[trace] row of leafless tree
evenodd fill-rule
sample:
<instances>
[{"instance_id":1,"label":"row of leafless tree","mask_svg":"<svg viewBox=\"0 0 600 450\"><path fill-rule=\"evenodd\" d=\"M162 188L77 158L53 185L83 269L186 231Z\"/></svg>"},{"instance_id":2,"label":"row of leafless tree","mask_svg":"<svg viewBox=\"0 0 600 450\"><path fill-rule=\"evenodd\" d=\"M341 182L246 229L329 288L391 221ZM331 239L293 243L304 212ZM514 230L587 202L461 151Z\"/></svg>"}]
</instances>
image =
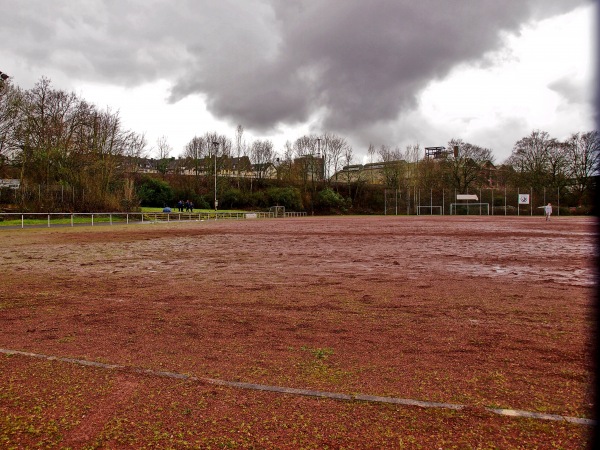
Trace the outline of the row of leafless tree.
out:
<instances>
[{"instance_id":1,"label":"row of leafless tree","mask_svg":"<svg viewBox=\"0 0 600 450\"><path fill-rule=\"evenodd\" d=\"M579 205L586 200L593 186L592 180L599 174L600 164L600 136L598 131L572 134L566 141L560 141L552 137L545 131L534 131L528 136L518 141L515 145L511 156L508 160L507 165L518 177L522 186L531 186L535 189L547 185L559 188L567 188L572 191Z\"/></svg>"},{"instance_id":2,"label":"row of leafless tree","mask_svg":"<svg viewBox=\"0 0 600 450\"><path fill-rule=\"evenodd\" d=\"M565 192L570 192L573 199L579 205L590 200L594 185L593 181L600 171L600 134L596 131L572 134L565 142L550 137L547 132L537 130L516 142L510 157L502 165L495 165L492 150L456 139L449 140L446 148L452 152L438 160L422 158L422 152L418 145L408 146L404 152L383 146L378 151L381 160L388 163L382 168L385 185L390 188L422 187L442 189L443 187L455 189L459 192L466 192L470 189L498 186L526 187L540 192L545 188L558 188ZM374 147L369 147L369 156L373 157L376 151ZM456 154L451 150L458 149Z\"/></svg>"},{"instance_id":3,"label":"row of leafless tree","mask_svg":"<svg viewBox=\"0 0 600 450\"><path fill-rule=\"evenodd\" d=\"M72 189L86 189L87 207L117 207L124 202L129 205L135 200L135 191L131 174L136 172L138 161L151 151L143 135L124 128L118 113L109 109L101 110L73 93L53 89L49 80L43 77L31 90L23 90L6 82L0 89L0 178L9 173L21 179L22 183L68 186ZM566 187L574 191L580 204L590 191L592 178L599 170L598 132L576 133L565 141L558 141L542 131L535 131L516 143L510 158L502 166L495 167L492 150L455 139L448 141L447 149L458 147L458 154L435 160L424 158L423 150L416 144L403 149L370 145L367 153L371 162L381 162L385 187L402 188L409 186L438 187L444 186L464 192L469 189L492 183L536 188L546 186ZM304 191L315 191L318 182L369 183L374 171L366 171L361 175L360 164L352 179L349 171L341 171L354 163L354 150L344 138L334 134L307 135L286 143L278 153L269 139L260 139L247 143L241 124L232 138L213 132L191 138L183 154L188 169L197 168L208 159L226 156L251 161L257 178L262 178L271 164L275 164L280 180L301 185ZM164 137L157 140L158 171L165 174L169 169L171 147ZM196 174L206 174L206 170L196 170Z\"/></svg>"},{"instance_id":4,"label":"row of leafless tree","mask_svg":"<svg viewBox=\"0 0 600 450\"><path fill-rule=\"evenodd\" d=\"M451 139L446 146L449 151L445 157L435 160L424 157L423 150L418 144L407 146L404 152L399 148L369 146L368 155L372 163L382 162L381 169L386 187L393 188L419 187L438 188L447 187L463 192L480 187L502 186L527 187L538 190L545 188L559 188L571 191L578 204L588 201L593 185L592 181L600 169L600 139L597 131L575 133L563 142L553 138L546 132L537 130L517 142L510 157L501 165L494 164L493 150L457 139ZM301 182L303 186L314 186L315 180L324 179L333 182L373 182L374 170L367 171L361 176L359 167L352 172L340 170L353 164L354 156L353 149L345 139L334 134L304 136L286 144L281 155L276 153L270 141L255 141L247 147L243 139L243 128L238 126L234 145L225 137L208 134L204 137L206 148L214 138L226 143L222 148L224 152L235 150L236 157L247 155L262 170L268 163L277 162L279 179L291 182Z\"/></svg>"},{"instance_id":5,"label":"row of leafless tree","mask_svg":"<svg viewBox=\"0 0 600 450\"><path fill-rule=\"evenodd\" d=\"M31 89L26 91L6 83L0 91L0 177L8 173L19 178L22 184L63 185L76 189L84 189L87 193L86 205L78 206L91 209L111 207L116 208L124 201L132 200L134 195L133 182L123 177L127 170L126 163L135 164L135 158L143 154L146 144L144 137L123 127L118 113L108 110L102 110L80 98L76 94L54 89L48 79L43 78Z\"/></svg>"}]
</instances>

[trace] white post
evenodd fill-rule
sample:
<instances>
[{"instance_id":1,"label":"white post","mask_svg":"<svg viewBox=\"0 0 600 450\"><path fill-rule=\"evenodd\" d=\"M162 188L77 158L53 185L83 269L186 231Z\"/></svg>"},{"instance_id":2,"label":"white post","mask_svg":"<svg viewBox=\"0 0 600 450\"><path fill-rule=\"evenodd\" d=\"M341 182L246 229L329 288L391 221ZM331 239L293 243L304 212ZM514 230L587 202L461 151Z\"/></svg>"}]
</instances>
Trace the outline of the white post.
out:
<instances>
[{"instance_id":1,"label":"white post","mask_svg":"<svg viewBox=\"0 0 600 450\"><path fill-rule=\"evenodd\" d=\"M433 207L432 202L432 188L429 189L431 189L430 192L430 215L433 215L432 210L433 212L432 205Z\"/></svg>"},{"instance_id":2,"label":"white post","mask_svg":"<svg viewBox=\"0 0 600 450\"><path fill-rule=\"evenodd\" d=\"M219 147L220 143L217 141L213 141L213 146L215 155L214 156L214 207L216 213L218 205L217 198L217 154Z\"/></svg>"},{"instance_id":3,"label":"white post","mask_svg":"<svg viewBox=\"0 0 600 450\"><path fill-rule=\"evenodd\" d=\"M443 188L442 193L442 215L445 215L445 191Z\"/></svg>"},{"instance_id":4,"label":"white post","mask_svg":"<svg viewBox=\"0 0 600 450\"><path fill-rule=\"evenodd\" d=\"M387 215L387 190L388 189L384 188L384 215Z\"/></svg>"}]
</instances>

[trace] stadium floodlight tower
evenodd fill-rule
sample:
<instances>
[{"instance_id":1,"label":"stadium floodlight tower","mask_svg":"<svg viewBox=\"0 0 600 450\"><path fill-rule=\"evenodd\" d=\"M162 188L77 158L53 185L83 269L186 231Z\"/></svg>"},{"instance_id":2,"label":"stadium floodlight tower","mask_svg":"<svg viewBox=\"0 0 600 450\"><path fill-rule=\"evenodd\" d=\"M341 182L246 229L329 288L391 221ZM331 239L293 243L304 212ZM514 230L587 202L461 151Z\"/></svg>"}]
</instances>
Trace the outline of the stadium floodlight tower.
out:
<instances>
[{"instance_id":1,"label":"stadium floodlight tower","mask_svg":"<svg viewBox=\"0 0 600 450\"><path fill-rule=\"evenodd\" d=\"M217 191L217 153L219 148L220 142L218 141L214 141L212 142L214 149L214 208L216 212L218 208Z\"/></svg>"}]
</instances>

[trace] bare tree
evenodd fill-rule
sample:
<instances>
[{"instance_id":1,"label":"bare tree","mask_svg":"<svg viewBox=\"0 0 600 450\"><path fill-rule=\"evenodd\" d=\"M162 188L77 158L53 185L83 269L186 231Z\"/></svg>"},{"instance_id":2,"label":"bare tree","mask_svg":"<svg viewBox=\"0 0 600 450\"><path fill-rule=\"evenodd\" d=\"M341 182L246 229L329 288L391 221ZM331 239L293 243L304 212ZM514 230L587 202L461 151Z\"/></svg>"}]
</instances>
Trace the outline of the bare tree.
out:
<instances>
[{"instance_id":1,"label":"bare tree","mask_svg":"<svg viewBox=\"0 0 600 450\"><path fill-rule=\"evenodd\" d=\"M19 114L19 105L22 100L23 92L17 87L13 87L10 80L4 81L0 88L0 177L2 177L5 166L8 161L14 158L14 155L19 149L17 140L15 135L20 117Z\"/></svg>"},{"instance_id":2,"label":"bare tree","mask_svg":"<svg viewBox=\"0 0 600 450\"><path fill-rule=\"evenodd\" d=\"M382 145L379 150L379 154L383 165L382 172L385 186L392 189L399 189L401 180L404 178L406 165L402 158L402 153L398 147L392 149L384 145Z\"/></svg>"},{"instance_id":3,"label":"bare tree","mask_svg":"<svg viewBox=\"0 0 600 450\"><path fill-rule=\"evenodd\" d=\"M195 136L185 145L183 154L185 158L189 158L191 160L199 160L203 157L208 153L207 146L205 140L201 137Z\"/></svg>"},{"instance_id":4,"label":"bare tree","mask_svg":"<svg viewBox=\"0 0 600 450\"><path fill-rule=\"evenodd\" d=\"M342 156L344 149L348 145L345 139L334 134L326 134L324 137L324 148L327 155L326 166L326 179L330 180L332 171L335 176L335 180L337 183L337 177Z\"/></svg>"},{"instance_id":5,"label":"bare tree","mask_svg":"<svg viewBox=\"0 0 600 450\"><path fill-rule=\"evenodd\" d=\"M147 142L144 134L139 134L133 131L127 131L126 134L123 156L127 162L127 173L136 173L139 169L139 160L146 157L146 152Z\"/></svg>"},{"instance_id":6,"label":"bare tree","mask_svg":"<svg viewBox=\"0 0 600 450\"><path fill-rule=\"evenodd\" d=\"M369 159L369 163L373 164L376 152L376 147L371 143L369 143L369 146L367 151ZM374 182L374 174L372 169L371 172L371 184L375 183Z\"/></svg>"},{"instance_id":7,"label":"bare tree","mask_svg":"<svg viewBox=\"0 0 600 450\"><path fill-rule=\"evenodd\" d=\"M294 170L298 173L302 187L302 191L305 195L310 195L309 199L311 207L311 213L314 213L314 202L316 195L316 188L317 182L322 176L323 165L322 164L322 158L317 157L318 141L319 137L315 135L306 135L297 139L294 144L295 155L294 164Z\"/></svg>"},{"instance_id":8,"label":"bare tree","mask_svg":"<svg viewBox=\"0 0 600 450\"><path fill-rule=\"evenodd\" d=\"M187 168L193 171L196 189L199 189L200 185L200 178L201 174L206 174L209 170L207 166L208 162L206 158L209 153L209 145L203 137L194 136L186 145L184 149L184 156Z\"/></svg>"},{"instance_id":9,"label":"bare tree","mask_svg":"<svg viewBox=\"0 0 600 450\"><path fill-rule=\"evenodd\" d=\"M129 131L126 134L124 145L123 160L122 170L123 168L123 197L122 206L128 211L137 206L134 177L133 176L139 169L139 162L145 155L145 151L147 143L144 135Z\"/></svg>"},{"instance_id":10,"label":"bare tree","mask_svg":"<svg viewBox=\"0 0 600 450\"><path fill-rule=\"evenodd\" d=\"M492 150L484 148L465 142L460 139L451 139L447 146L450 148L458 147L458 153L457 157L447 159L444 163L451 185L455 187L459 193L466 193L469 188L484 182L482 167L485 162L493 162Z\"/></svg>"},{"instance_id":11,"label":"bare tree","mask_svg":"<svg viewBox=\"0 0 600 450\"><path fill-rule=\"evenodd\" d=\"M312 164L311 163L311 157L314 153L314 143L310 136L305 135L297 139L294 144L294 164L302 185L303 191L306 191L310 177Z\"/></svg>"},{"instance_id":12,"label":"bare tree","mask_svg":"<svg viewBox=\"0 0 600 450\"><path fill-rule=\"evenodd\" d=\"M48 185L60 179L62 170L71 150L77 128L81 126L81 117L79 100L74 94L52 89L50 79L42 78L32 89L24 93L24 101L20 103L20 112L21 117L17 131L17 137L20 146L21 180L27 175L34 182Z\"/></svg>"},{"instance_id":13,"label":"bare tree","mask_svg":"<svg viewBox=\"0 0 600 450\"><path fill-rule=\"evenodd\" d=\"M556 140L551 138L546 131L535 130L528 136L519 140L515 145L511 155L507 161L514 169L519 176L518 182L531 186L535 189L539 189L548 183L549 156L552 150L557 144Z\"/></svg>"},{"instance_id":14,"label":"bare tree","mask_svg":"<svg viewBox=\"0 0 600 450\"><path fill-rule=\"evenodd\" d=\"M573 183L574 192L578 205L581 206L586 194L591 192L593 188L592 181L593 177L598 174L600 167L600 136L598 131L592 131L585 133L578 133L572 134L565 144L567 153L568 167L569 176Z\"/></svg>"},{"instance_id":15,"label":"bare tree","mask_svg":"<svg viewBox=\"0 0 600 450\"><path fill-rule=\"evenodd\" d=\"M222 135L216 132L207 132L201 138L204 144L205 151L202 155L206 172L214 175L215 157L217 158L216 163L217 172L222 171L225 167L231 154L232 143L231 139L224 135ZM214 145L215 141L218 145Z\"/></svg>"},{"instance_id":16,"label":"bare tree","mask_svg":"<svg viewBox=\"0 0 600 450\"><path fill-rule=\"evenodd\" d=\"M569 176L568 171L568 144L552 139L552 145L548 147L547 154L547 181L552 186L559 188L565 187L567 185Z\"/></svg>"},{"instance_id":17,"label":"bare tree","mask_svg":"<svg viewBox=\"0 0 600 450\"><path fill-rule=\"evenodd\" d=\"M255 166L255 171L258 179L264 178L268 169L273 162L275 153L273 147L273 143L269 140L257 140L252 143L251 150L251 158Z\"/></svg>"},{"instance_id":18,"label":"bare tree","mask_svg":"<svg viewBox=\"0 0 600 450\"><path fill-rule=\"evenodd\" d=\"M290 182L295 179L294 168L293 164L294 158L294 147L292 143L288 140L284 145L283 153L281 157L280 162L277 169L278 171L278 178L285 181Z\"/></svg>"},{"instance_id":19,"label":"bare tree","mask_svg":"<svg viewBox=\"0 0 600 450\"><path fill-rule=\"evenodd\" d=\"M241 163L240 165L241 160L244 143L243 138L244 129L241 124L237 124L235 142L236 149L237 165L236 163L237 175L237 186L239 190L240 184L240 179Z\"/></svg>"},{"instance_id":20,"label":"bare tree","mask_svg":"<svg viewBox=\"0 0 600 450\"><path fill-rule=\"evenodd\" d=\"M420 185L420 178L419 164L421 160L421 151L420 146L417 142L416 144L410 145L407 146L403 155L404 160L407 162L406 169L406 181L407 187L412 187L414 188Z\"/></svg>"},{"instance_id":21,"label":"bare tree","mask_svg":"<svg viewBox=\"0 0 600 450\"><path fill-rule=\"evenodd\" d=\"M346 145L343 150L343 165L347 168L346 173L346 178L348 190L348 196L351 197L352 173L349 169L352 164L354 156L352 146Z\"/></svg>"},{"instance_id":22,"label":"bare tree","mask_svg":"<svg viewBox=\"0 0 600 450\"><path fill-rule=\"evenodd\" d=\"M164 176L169 169L169 158L172 148L168 143L166 136L162 136L157 139L156 145L157 159L157 168L158 172Z\"/></svg>"},{"instance_id":23,"label":"bare tree","mask_svg":"<svg viewBox=\"0 0 600 450\"><path fill-rule=\"evenodd\" d=\"M140 151L145 145L139 137L123 128L118 114L109 110L100 111L93 105L86 102L73 93L53 89L49 80L43 77L32 89L20 92L17 104L18 116L10 135L14 163L19 165L21 182L38 184L40 193L44 187L45 195L38 198L39 207L54 208L54 191L68 187L85 193L77 206L72 195L73 207L81 210L87 208L119 207L119 199L123 194L121 185L130 166L126 156L137 147Z\"/></svg>"}]
</instances>

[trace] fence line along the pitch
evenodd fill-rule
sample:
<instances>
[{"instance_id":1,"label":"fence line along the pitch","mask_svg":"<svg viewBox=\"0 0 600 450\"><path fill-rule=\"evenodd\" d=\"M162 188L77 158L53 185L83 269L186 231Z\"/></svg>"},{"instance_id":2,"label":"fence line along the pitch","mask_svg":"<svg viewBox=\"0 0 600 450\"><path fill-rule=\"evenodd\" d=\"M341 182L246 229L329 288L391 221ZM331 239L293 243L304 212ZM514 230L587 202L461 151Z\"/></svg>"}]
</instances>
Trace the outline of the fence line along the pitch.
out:
<instances>
[{"instance_id":1,"label":"fence line along the pitch","mask_svg":"<svg viewBox=\"0 0 600 450\"><path fill-rule=\"evenodd\" d=\"M17 355L52 361L57 361L86 366L90 366L104 369L119 370L167 378L193 381L241 389L262 391L346 401L358 401L378 403L396 404L406 406L416 406L426 408L461 410L466 409L467 405L422 401L414 399L375 396L360 394L347 394L268 385L257 384L198 377L181 373L132 367L71 358L53 356L0 348L0 353L8 355ZM583 425L596 425L596 421L591 419L549 414L520 410L492 408L483 408L489 412L503 416L567 422Z\"/></svg>"},{"instance_id":2,"label":"fence line along the pitch","mask_svg":"<svg viewBox=\"0 0 600 450\"><path fill-rule=\"evenodd\" d=\"M92 213L0 213L0 228L11 228L18 227L22 228L31 227L73 226L96 225L130 224L149 223L225 220L262 219L275 218L275 214L268 212L216 212L173 212L169 213L159 212L116 212ZM306 212L285 212L281 217L287 218L308 216ZM3 224L6 220L10 224ZM33 224L27 223L34 220Z\"/></svg>"}]
</instances>

